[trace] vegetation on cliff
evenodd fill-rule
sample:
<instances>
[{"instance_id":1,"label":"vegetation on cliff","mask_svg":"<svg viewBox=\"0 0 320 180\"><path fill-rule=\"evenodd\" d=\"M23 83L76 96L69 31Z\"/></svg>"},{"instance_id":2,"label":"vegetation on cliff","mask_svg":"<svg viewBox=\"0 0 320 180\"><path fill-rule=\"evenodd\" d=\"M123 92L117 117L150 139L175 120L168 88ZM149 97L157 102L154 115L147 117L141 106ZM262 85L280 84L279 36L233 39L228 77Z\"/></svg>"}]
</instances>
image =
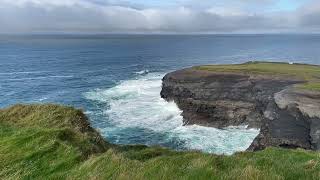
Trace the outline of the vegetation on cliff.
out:
<instances>
[{"instance_id":1,"label":"vegetation on cliff","mask_svg":"<svg viewBox=\"0 0 320 180\"><path fill-rule=\"evenodd\" d=\"M306 82L298 87L305 89L320 91L320 66L315 65L301 64L277 63L279 62L262 62L256 61L258 62L250 62L242 64L222 65L210 65L200 66L194 67L195 69L208 71L219 72L225 72L251 74L257 75L256 74L276 76L280 76L299 79L300 79Z\"/></svg>"},{"instance_id":2,"label":"vegetation on cliff","mask_svg":"<svg viewBox=\"0 0 320 180\"><path fill-rule=\"evenodd\" d=\"M134 146L122 146L112 145L104 141L98 133L90 127L86 117L81 110L57 105L17 105L0 111L0 179L111 179L210 179L318 179L320 175L320 156L318 152L270 148L259 152L246 152L238 153L232 156L221 156L196 152L178 152L158 147Z\"/></svg>"}]
</instances>

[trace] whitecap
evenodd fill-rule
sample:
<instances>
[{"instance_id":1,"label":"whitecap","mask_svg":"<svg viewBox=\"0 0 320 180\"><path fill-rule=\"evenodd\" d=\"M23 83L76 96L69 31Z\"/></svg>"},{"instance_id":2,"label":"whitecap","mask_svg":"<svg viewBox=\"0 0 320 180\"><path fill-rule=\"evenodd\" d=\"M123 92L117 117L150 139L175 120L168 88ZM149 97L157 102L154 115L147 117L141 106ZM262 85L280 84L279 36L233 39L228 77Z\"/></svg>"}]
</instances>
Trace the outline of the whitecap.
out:
<instances>
[{"instance_id":1,"label":"whitecap","mask_svg":"<svg viewBox=\"0 0 320 180\"><path fill-rule=\"evenodd\" d=\"M41 102L47 100L49 98L45 97L41 97L43 98L40 98L37 100Z\"/></svg>"},{"instance_id":2,"label":"whitecap","mask_svg":"<svg viewBox=\"0 0 320 180\"><path fill-rule=\"evenodd\" d=\"M149 73L149 70L147 69L143 70L140 71L134 73L140 75L145 75Z\"/></svg>"}]
</instances>

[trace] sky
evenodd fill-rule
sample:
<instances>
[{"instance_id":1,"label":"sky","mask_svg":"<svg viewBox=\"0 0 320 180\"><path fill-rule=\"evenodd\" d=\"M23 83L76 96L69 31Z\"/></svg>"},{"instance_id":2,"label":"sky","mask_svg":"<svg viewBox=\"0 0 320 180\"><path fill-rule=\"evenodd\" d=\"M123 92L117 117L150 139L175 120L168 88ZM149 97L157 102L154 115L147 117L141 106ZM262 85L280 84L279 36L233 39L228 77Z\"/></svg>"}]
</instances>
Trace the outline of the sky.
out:
<instances>
[{"instance_id":1,"label":"sky","mask_svg":"<svg viewBox=\"0 0 320 180\"><path fill-rule=\"evenodd\" d=\"M320 33L320 0L0 0L0 33L173 33L177 34L192 33Z\"/></svg>"}]
</instances>

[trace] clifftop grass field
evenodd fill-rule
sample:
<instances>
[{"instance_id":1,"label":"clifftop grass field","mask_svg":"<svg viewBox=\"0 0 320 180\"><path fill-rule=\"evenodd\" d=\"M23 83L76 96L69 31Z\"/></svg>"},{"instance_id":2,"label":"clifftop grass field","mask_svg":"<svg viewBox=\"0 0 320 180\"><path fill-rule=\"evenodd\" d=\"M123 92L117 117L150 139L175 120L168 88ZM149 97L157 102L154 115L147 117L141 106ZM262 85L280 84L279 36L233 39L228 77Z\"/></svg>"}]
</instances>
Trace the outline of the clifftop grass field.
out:
<instances>
[{"instance_id":1,"label":"clifftop grass field","mask_svg":"<svg viewBox=\"0 0 320 180\"><path fill-rule=\"evenodd\" d=\"M110 144L103 140L99 134L89 126L86 116L79 110L69 107L49 104L45 105L17 105L0 111L0 179L320 179L320 153L302 150L294 150L270 148L260 152L244 152L229 156L221 156L196 152L180 152L158 147L134 146L119 146Z\"/></svg>"},{"instance_id":2,"label":"clifftop grass field","mask_svg":"<svg viewBox=\"0 0 320 180\"><path fill-rule=\"evenodd\" d=\"M305 89L310 90L320 91L320 66L315 65L299 64L280 63L276 62L249 62L244 64L224 65L212 65L198 66L194 68L201 70L216 72L225 72L251 74L267 75L274 76L283 76L287 78L295 78L300 79L307 82L297 87Z\"/></svg>"}]
</instances>

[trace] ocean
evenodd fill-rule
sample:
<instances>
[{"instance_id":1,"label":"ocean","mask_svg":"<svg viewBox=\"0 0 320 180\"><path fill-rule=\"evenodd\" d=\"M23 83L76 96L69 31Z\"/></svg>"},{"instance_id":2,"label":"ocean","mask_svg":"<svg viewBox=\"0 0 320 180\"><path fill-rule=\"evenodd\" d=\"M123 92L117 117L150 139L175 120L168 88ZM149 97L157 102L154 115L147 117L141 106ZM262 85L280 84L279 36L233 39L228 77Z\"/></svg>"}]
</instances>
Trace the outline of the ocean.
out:
<instances>
[{"instance_id":1,"label":"ocean","mask_svg":"<svg viewBox=\"0 0 320 180\"><path fill-rule=\"evenodd\" d=\"M240 63L252 60L277 61L303 63L320 64L320 35L287 35L280 35L0 35L0 109L18 103L56 103L68 105L83 109L90 119L93 126L110 142L117 144L142 144L150 146L163 146L178 150L197 150L210 153L223 154L232 154L246 149L259 132L259 129L248 129L244 126L221 129L197 126L183 126L181 112L173 102L167 102L160 98L161 82L162 77L168 72L182 68L202 64L219 64Z\"/></svg>"}]
</instances>

